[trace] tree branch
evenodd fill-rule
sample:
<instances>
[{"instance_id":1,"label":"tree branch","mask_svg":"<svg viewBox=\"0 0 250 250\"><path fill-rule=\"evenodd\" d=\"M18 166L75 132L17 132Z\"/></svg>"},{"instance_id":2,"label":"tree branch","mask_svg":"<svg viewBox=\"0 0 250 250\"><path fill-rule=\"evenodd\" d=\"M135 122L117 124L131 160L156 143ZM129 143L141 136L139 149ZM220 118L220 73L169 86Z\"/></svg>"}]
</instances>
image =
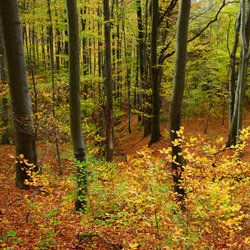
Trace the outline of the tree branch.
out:
<instances>
[{"instance_id":1,"label":"tree branch","mask_svg":"<svg viewBox=\"0 0 250 250\"><path fill-rule=\"evenodd\" d=\"M212 20L199 32L193 37L192 38L188 40L188 43L194 40L200 36L210 25L218 20L218 16L223 8L228 4L231 3L238 3L238 1L230 1L226 2L226 0L223 0L223 3L217 12L213 20ZM175 51L173 51L167 54L162 58L162 62L164 62L166 58L168 58L175 54Z\"/></svg>"},{"instance_id":2,"label":"tree branch","mask_svg":"<svg viewBox=\"0 0 250 250\"><path fill-rule=\"evenodd\" d=\"M159 18L159 20L158 27L162 21L163 21L164 17L169 15L176 5L178 1L179 0L172 0L168 7L164 12Z\"/></svg>"},{"instance_id":3,"label":"tree branch","mask_svg":"<svg viewBox=\"0 0 250 250\"><path fill-rule=\"evenodd\" d=\"M228 4L233 2L228 1L230 2L226 2L226 0L223 0L223 3L217 12L214 19L209 22L204 28L193 37L187 41L190 42L194 40L200 36L210 25L218 20L218 16L223 8Z\"/></svg>"}]
</instances>

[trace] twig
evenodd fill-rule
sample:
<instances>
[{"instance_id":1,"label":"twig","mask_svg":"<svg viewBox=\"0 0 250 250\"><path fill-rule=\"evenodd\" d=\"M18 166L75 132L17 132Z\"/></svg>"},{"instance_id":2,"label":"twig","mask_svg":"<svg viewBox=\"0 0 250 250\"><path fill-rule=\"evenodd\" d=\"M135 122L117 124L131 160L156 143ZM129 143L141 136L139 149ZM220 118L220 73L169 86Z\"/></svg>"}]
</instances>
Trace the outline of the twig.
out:
<instances>
[{"instance_id":1,"label":"twig","mask_svg":"<svg viewBox=\"0 0 250 250\"><path fill-rule=\"evenodd\" d=\"M85 235L77 235L78 240L79 238L79 243L77 244L82 244L85 240L82 238L88 238L86 237L90 238L94 237L98 237L103 240L105 241L108 246L110 250L112 250L111 246L107 240L99 235L95 234L87 234Z\"/></svg>"},{"instance_id":2,"label":"twig","mask_svg":"<svg viewBox=\"0 0 250 250\"><path fill-rule=\"evenodd\" d=\"M9 206L16 202L16 201L24 199L24 197L16 197L14 200L5 205L5 207ZM46 194L46 191L40 190L37 191L32 193L30 196L32 196L42 193L40 192L45 192Z\"/></svg>"},{"instance_id":3,"label":"twig","mask_svg":"<svg viewBox=\"0 0 250 250\"><path fill-rule=\"evenodd\" d=\"M196 196L197 199L203 207L207 212L208 216L209 216L210 224L213 235L213 241L215 250L217 249L216 239L215 230L213 223L213 220L210 214L209 215L209 210L199 198L200 197Z\"/></svg>"},{"instance_id":4,"label":"twig","mask_svg":"<svg viewBox=\"0 0 250 250\"><path fill-rule=\"evenodd\" d=\"M6 207L11 205L16 202L16 201L21 200L24 198L22 197L16 197L14 200L6 205L5 204Z\"/></svg>"}]
</instances>

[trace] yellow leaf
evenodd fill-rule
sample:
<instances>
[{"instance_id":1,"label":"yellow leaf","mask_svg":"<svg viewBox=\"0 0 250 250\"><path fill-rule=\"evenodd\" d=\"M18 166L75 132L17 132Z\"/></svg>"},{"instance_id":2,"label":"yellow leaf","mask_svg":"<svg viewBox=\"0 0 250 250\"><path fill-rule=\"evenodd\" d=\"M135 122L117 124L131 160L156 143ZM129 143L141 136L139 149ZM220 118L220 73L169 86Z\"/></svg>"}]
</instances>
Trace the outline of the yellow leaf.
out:
<instances>
[{"instance_id":1,"label":"yellow leaf","mask_svg":"<svg viewBox=\"0 0 250 250\"><path fill-rule=\"evenodd\" d=\"M198 138L190 138L190 143L194 143L197 139Z\"/></svg>"},{"instance_id":2,"label":"yellow leaf","mask_svg":"<svg viewBox=\"0 0 250 250\"><path fill-rule=\"evenodd\" d=\"M138 249L139 245L138 243L130 243L129 245L132 250L134 250Z\"/></svg>"}]
</instances>

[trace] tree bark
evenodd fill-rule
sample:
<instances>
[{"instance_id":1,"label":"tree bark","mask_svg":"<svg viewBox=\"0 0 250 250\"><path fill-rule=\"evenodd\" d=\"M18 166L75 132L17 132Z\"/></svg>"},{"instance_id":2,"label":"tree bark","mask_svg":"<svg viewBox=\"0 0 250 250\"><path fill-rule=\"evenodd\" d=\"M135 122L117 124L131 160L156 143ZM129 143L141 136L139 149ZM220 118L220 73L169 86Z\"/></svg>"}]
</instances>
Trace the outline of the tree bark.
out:
<instances>
[{"instance_id":1,"label":"tree bark","mask_svg":"<svg viewBox=\"0 0 250 250\"><path fill-rule=\"evenodd\" d=\"M176 46L176 52L174 74L173 86L170 105L170 136L172 148L172 156L173 160L172 165L173 176L174 186L174 192L178 194L178 200L183 201L185 194L185 190L180 186L181 184L182 175L184 162L183 161L183 157L181 154L182 151L180 143L178 133L177 133L181 128L181 116L183 97L185 81L186 61L187 53L188 29L191 0L181 0L179 7L179 14L177 23ZM178 141L179 143L173 143Z\"/></svg>"},{"instance_id":2,"label":"tree bark","mask_svg":"<svg viewBox=\"0 0 250 250\"><path fill-rule=\"evenodd\" d=\"M54 66L55 62L54 57L54 42L52 17L51 13L50 0L47 0L48 10L50 24L49 29L50 54L51 70L52 88L52 108L53 118L56 119L55 104L56 106L56 99L54 75ZM59 174L62 175L61 160L60 154L59 147L58 129L56 125L55 126L55 130L54 134L56 142L56 153L58 162Z\"/></svg>"},{"instance_id":3,"label":"tree bark","mask_svg":"<svg viewBox=\"0 0 250 250\"><path fill-rule=\"evenodd\" d=\"M1 143L4 144L10 144L9 133L7 126L8 126L8 99L5 93L2 93L2 123L1 127L2 126L4 130L2 133L2 138ZM7 74L5 66L4 57L4 51L2 37L2 31L1 22L0 25L0 75L1 85L0 87L2 92L5 92L5 90L7 83Z\"/></svg>"},{"instance_id":4,"label":"tree bark","mask_svg":"<svg viewBox=\"0 0 250 250\"><path fill-rule=\"evenodd\" d=\"M227 145L230 146L236 142L235 140L236 138L237 130L236 126L232 128L232 121L234 109L235 100L235 96L236 76L236 54L238 46L239 40L239 36L241 24L241 12L240 10L235 23L235 34L234 43L232 51L230 55L230 71L229 90L229 132L228 141Z\"/></svg>"},{"instance_id":5,"label":"tree bark","mask_svg":"<svg viewBox=\"0 0 250 250\"><path fill-rule=\"evenodd\" d=\"M106 157L107 161L112 162L113 160L113 95L112 90L113 92L112 79L111 54L111 49L110 28L110 19L109 0L103 0L104 18L104 25L105 47L105 82L106 92L107 100L106 98L105 119L105 123L106 145Z\"/></svg>"},{"instance_id":6,"label":"tree bark","mask_svg":"<svg viewBox=\"0 0 250 250\"><path fill-rule=\"evenodd\" d=\"M87 53L87 48L86 50L87 45L87 41L86 34L83 35L82 44L82 50L83 68L83 75L86 76L88 71ZM80 10L83 17L81 19L81 26L83 33L86 31L86 21L87 7L85 6L83 7L85 8ZM86 101L87 97L87 82L84 82L84 98Z\"/></svg>"},{"instance_id":7,"label":"tree bark","mask_svg":"<svg viewBox=\"0 0 250 250\"><path fill-rule=\"evenodd\" d=\"M35 139L35 135L33 125L31 106L28 84L27 78L26 65L20 20L17 0L0 0L0 20L2 24L3 34L3 40L5 49L9 79L9 85L13 117L14 132L16 151L16 155L18 159L18 163L16 165L16 175L15 186L24 189L30 186L25 184L25 180L30 178L27 174L27 169L34 171L38 171L37 158ZM29 164L34 164L35 166L31 167L22 160L20 156L22 154Z\"/></svg>"},{"instance_id":8,"label":"tree bark","mask_svg":"<svg viewBox=\"0 0 250 250\"><path fill-rule=\"evenodd\" d=\"M75 210L78 211L86 208L87 202L87 181L86 158L86 152L85 145L82 133L81 120L80 85L80 62L79 53L80 49L79 42L78 19L77 5L76 0L66 0L68 22L69 44L69 73L70 95L70 119L71 135L75 158L77 161L76 175L77 179L77 196L75 202Z\"/></svg>"},{"instance_id":9,"label":"tree bark","mask_svg":"<svg viewBox=\"0 0 250 250\"><path fill-rule=\"evenodd\" d=\"M239 141L239 136L241 132L242 128L243 108L244 99L245 89L247 74L247 62L248 60L247 55L248 49L249 37L247 37L246 22L245 18L246 6L246 0L242 0L241 3L241 41L242 45L241 52L241 60L239 70L238 82L239 88L239 103L237 113L238 111L237 124L237 132L236 143L240 142Z\"/></svg>"},{"instance_id":10,"label":"tree bark","mask_svg":"<svg viewBox=\"0 0 250 250\"><path fill-rule=\"evenodd\" d=\"M145 62L144 57L144 38L142 20L142 15L141 4L141 0L136 0L137 10L137 17L138 35L138 46L137 44L139 62L140 76L140 81L139 88L138 93L139 91L138 97L139 95L138 102L138 107L140 112L144 111L143 110L142 105L143 100L142 96L142 89L145 83L144 80L145 80L144 65ZM139 114L138 119L139 122L141 119L141 114Z\"/></svg>"},{"instance_id":11,"label":"tree bark","mask_svg":"<svg viewBox=\"0 0 250 250\"><path fill-rule=\"evenodd\" d=\"M238 76L238 81L235 93L233 110L233 114L231 118L229 132L228 146L239 143L240 130L242 130L243 105L245 92L245 88L247 75L248 56L247 56L249 45L250 32L249 28L250 24L250 0L248 0L247 19L245 14L246 10L246 0L241 0L241 5L240 9L241 17L241 27L240 31L241 37L241 51Z\"/></svg>"},{"instance_id":12,"label":"tree bark","mask_svg":"<svg viewBox=\"0 0 250 250\"><path fill-rule=\"evenodd\" d=\"M160 134L159 113L160 115L159 108L160 88L158 79L158 75L157 54L157 45L158 31L159 13L158 0L153 0L152 3L152 13L151 34L151 71L152 93L152 130L151 139L149 143L149 147L152 143L154 143L160 140Z\"/></svg>"}]
</instances>

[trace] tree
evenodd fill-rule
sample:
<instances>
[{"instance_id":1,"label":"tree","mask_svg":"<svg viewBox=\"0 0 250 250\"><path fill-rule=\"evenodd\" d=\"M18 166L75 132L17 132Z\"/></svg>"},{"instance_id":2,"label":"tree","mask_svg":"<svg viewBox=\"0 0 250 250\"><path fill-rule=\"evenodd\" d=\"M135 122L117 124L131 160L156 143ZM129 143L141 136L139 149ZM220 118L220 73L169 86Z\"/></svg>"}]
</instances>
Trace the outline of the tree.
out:
<instances>
[{"instance_id":1,"label":"tree","mask_svg":"<svg viewBox=\"0 0 250 250\"><path fill-rule=\"evenodd\" d=\"M68 23L69 45L69 72L70 94L70 99L69 103L70 107L70 119L71 135L75 158L77 162L76 174L77 178L77 196L75 202L75 210L78 211L85 208L87 203L87 181L86 158L86 152L85 145L82 133L81 122L81 114L80 91L80 75L79 40L78 16L76 0L66 0Z\"/></svg>"},{"instance_id":2,"label":"tree","mask_svg":"<svg viewBox=\"0 0 250 250\"><path fill-rule=\"evenodd\" d=\"M113 92L112 94L113 89L112 78L111 57L111 48L110 27L110 19L109 0L103 0L104 20L104 25L105 47L105 87L107 99L106 98L105 117L105 124L106 146L106 160L112 162L113 160Z\"/></svg>"},{"instance_id":3,"label":"tree","mask_svg":"<svg viewBox=\"0 0 250 250\"><path fill-rule=\"evenodd\" d=\"M9 84L11 103L13 114L14 133L16 150L16 154L18 161L16 165L16 175L15 186L24 189L29 187L25 182L29 177L26 170L38 171L37 158L35 139L29 91L27 78L26 65L21 28L17 0L8 0L10 1L0 0L0 21L2 25L3 33L3 39L7 62L7 66L9 79Z\"/></svg>"},{"instance_id":4,"label":"tree","mask_svg":"<svg viewBox=\"0 0 250 250\"><path fill-rule=\"evenodd\" d=\"M143 112L142 107L142 94L140 93L142 88L145 83L144 78L145 78L144 67L145 60L144 57L144 37L143 30L142 17L141 0L136 0L136 4L137 22L138 30L137 47L138 53L137 51L138 57L138 61L139 65L138 69L140 70L140 82L138 98L138 105L139 111ZM141 115L139 115L138 118L139 122L141 119Z\"/></svg>"},{"instance_id":5,"label":"tree","mask_svg":"<svg viewBox=\"0 0 250 250\"><path fill-rule=\"evenodd\" d=\"M236 20L235 41L231 56L234 61L239 37L239 31L241 36L241 50L239 66L238 79L237 86L234 91L235 85L235 62L231 66L231 75L229 89L230 90L229 94L229 126L230 124L229 131L228 146L237 144L239 140L240 131L242 128L243 106L244 97L245 93L245 89L247 74L247 69L249 58L248 53L249 49L250 29L250 0L248 0L247 17L246 16L246 0L241 0L240 12Z\"/></svg>"},{"instance_id":6,"label":"tree","mask_svg":"<svg viewBox=\"0 0 250 250\"><path fill-rule=\"evenodd\" d=\"M152 130L151 139L149 143L149 145L160 140L160 135L159 114L159 106L160 100L159 101L160 94L159 96L160 87L158 79L158 75L157 54L157 34L159 18L158 1L159 0L153 0L152 3L152 12L151 33L151 70L152 92Z\"/></svg>"},{"instance_id":7,"label":"tree","mask_svg":"<svg viewBox=\"0 0 250 250\"><path fill-rule=\"evenodd\" d=\"M185 194L185 190L180 186L181 182L182 175L184 162L181 153L182 151L181 146L181 142L179 137L179 133L181 129L181 116L183 97L185 81L186 60L187 54L188 28L191 0L181 0L179 7L179 14L177 23L176 40L176 54L175 61L174 76L172 92L170 106L170 135L172 150L172 157L173 159L172 166L174 185L174 190L179 196L179 200L183 200Z\"/></svg>"},{"instance_id":8,"label":"tree","mask_svg":"<svg viewBox=\"0 0 250 250\"><path fill-rule=\"evenodd\" d=\"M51 13L50 0L47 0L48 10L49 19L50 23L49 28L49 35L50 53L50 57L51 71L52 89L52 108L53 118L56 119L56 113L55 109L56 101L55 86L54 67L54 41L52 17ZM56 155L57 153L58 164L60 175L62 175L61 160L59 146L58 129L56 125L55 124L55 129L54 133L56 142Z\"/></svg>"},{"instance_id":9,"label":"tree","mask_svg":"<svg viewBox=\"0 0 250 250\"><path fill-rule=\"evenodd\" d=\"M4 61L4 51L2 39L2 33L1 22L0 24L0 66L1 86L0 86L2 93L0 94L4 95L2 97L2 126L4 130L2 135L2 139L1 143L4 144L10 144L9 135L8 128L7 130L8 122L8 99L4 92L5 92L5 88L7 84L7 74Z\"/></svg>"}]
</instances>

